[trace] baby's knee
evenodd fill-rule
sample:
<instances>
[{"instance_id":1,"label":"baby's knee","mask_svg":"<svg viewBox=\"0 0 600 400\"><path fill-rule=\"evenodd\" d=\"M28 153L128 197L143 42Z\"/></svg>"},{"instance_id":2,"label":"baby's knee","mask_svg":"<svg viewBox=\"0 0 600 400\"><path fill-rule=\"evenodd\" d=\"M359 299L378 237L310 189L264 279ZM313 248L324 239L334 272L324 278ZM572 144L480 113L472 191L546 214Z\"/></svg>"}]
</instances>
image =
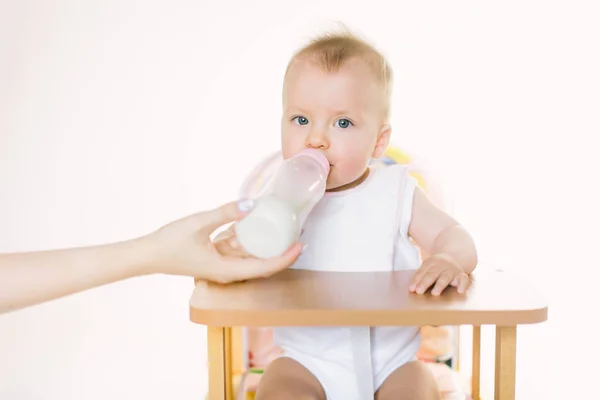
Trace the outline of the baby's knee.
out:
<instances>
[{"instance_id":1,"label":"baby's knee","mask_svg":"<svg viewBox=\"0 0 600 400\"><path fill-rule=\"evenodd\" d=\"M325 400L326 398L323 388L315 376L297 361L284 357L275 360L269 365L261 379L258 386L255 399L260 400L302 399L303 400Z\"/></svg>"},{"instance_id":2,"label":"baby's knee","mask_svg":"<svg viewBox=\"0 0 600 400\"><path fill-rule=\"evenodd\" d=\"M377 400L441 400L439 389L437 383L433 374L424 362L414 361L406 364L395 370L384 382L377 392L375 398Z\"/></svg>"}]
</instances>

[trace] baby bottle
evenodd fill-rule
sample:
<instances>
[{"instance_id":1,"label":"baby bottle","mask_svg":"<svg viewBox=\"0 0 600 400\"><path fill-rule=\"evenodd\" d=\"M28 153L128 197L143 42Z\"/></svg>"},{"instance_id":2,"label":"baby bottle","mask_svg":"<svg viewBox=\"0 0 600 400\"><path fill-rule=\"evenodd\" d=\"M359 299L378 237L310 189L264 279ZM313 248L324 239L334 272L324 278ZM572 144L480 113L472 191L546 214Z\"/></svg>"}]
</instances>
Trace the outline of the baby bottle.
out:
<instances>
[{"instance_id":1,"label":"baby bottle","mask_svg":"<svg viewBox=\"0 0 600 400\"><path fill-rule=\"evenodd\" d=\"M308 214L323 196L326 188L326 182L330 169L329 161L321 152L311 149L305 149L282 163L262 193L255 201L255 206L249 214L234 225L238 242L247 253L259 258L267 258L281 255L298 239L300 231Z\"/></svg>"}]
</instances>

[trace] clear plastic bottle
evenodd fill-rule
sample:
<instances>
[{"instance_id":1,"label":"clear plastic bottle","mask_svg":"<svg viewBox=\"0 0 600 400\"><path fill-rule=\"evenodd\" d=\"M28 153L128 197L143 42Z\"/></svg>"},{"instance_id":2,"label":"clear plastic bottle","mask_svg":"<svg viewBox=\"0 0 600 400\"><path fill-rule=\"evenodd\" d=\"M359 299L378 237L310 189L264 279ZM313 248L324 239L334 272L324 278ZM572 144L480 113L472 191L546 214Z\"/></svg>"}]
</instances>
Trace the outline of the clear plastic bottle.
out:
<instances>
[{"instance_id":1,"label":"clear plastic bottle","mask_svg":"<svg viewBox=\"0 0 600 400\"><path fill-rule=\"evenodd\" d=\"M326 188L326 182L330 169L329 161L321 152L311 149L305 149L282 163L262 193L255 201L255 207L245 218L237 222L235 226L237 240L245 251L258 258L267 258L283 254L298 238L306 217L323 196Z\"/></svg>"}]
</instances>

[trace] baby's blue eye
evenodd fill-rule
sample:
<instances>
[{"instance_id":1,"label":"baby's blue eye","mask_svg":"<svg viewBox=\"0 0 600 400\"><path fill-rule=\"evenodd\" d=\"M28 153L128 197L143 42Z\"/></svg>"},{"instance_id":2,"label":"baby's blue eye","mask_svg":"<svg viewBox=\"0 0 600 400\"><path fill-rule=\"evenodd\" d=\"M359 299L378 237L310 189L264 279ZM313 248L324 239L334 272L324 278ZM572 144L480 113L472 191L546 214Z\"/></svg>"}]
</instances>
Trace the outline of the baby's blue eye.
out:
<instances>
[{"instance_id":1,"label":"baby's blue eye","mask_svg":"<svg viewBox=\"0 0 600 400\"><path fill-rule=\"evenodd\" d=\"M297 116L299 117L294 117L293 121L295 121L300 125L307 125L309 121L308 120L307 118L302 116Z\"/></svg>"},{"instance_id":2,"label":"baby's blue eye","mask_svg":"<svg viewBox=\"0 0 600 400\"><path fill-rule=\"evenodd\" d=\"M335 126L340 128L345 129L351 126L353 124L348 119L342 118L337 121Z\"/></svg>"}]
</instances>

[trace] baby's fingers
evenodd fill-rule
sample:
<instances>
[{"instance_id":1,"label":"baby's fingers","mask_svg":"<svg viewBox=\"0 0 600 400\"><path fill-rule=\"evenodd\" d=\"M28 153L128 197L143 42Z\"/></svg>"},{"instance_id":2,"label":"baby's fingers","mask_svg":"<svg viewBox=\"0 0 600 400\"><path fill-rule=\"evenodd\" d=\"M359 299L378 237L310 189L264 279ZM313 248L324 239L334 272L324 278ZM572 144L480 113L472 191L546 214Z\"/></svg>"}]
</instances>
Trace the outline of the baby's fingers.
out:
<instances>
[{"instance_id":1,"label":"baby's fingers","mask_svg":"<svg viewBox=\"0 0 600 400\"><path fill-rule=\"evenodd\" d=\"M431 269L435 266L430 259L426 259L423 263L419 269L418 269L413 277L409 286L409 292L416 292L417 288L422 281L425 275L429 273Z\"/></svg>"},{"instance_id":2,"label":"baby's fingers","mask_svg":"<svg viewBox=\"0 0 600 400\"><path fill-rule=\"evenodd\" d=\"M409 291L411 292L415 292L416 290L416 288L420 280L420 278L419 271L417 271L411 282L409 286Z\"/></svg>"},{"instance_id":3,"label":"baby's fingers","mask_svg":"<svg viewBox=\"0 0 600 400\"><path fill-rule=\"evenodd\" d=\"M431 292L432 295L436 296L440 295L445 288L452 282L453 278L452 274L445 272L440 275L437 280L434 287Z\"/></svg>"},{"instance_id":4,"label":"baby's fingers","mask_svg":"<svg viewBox=\"0 0 600 400\"><path fill-rule=\"evenodd\" d=\"M457 277L458 281L457 288L458 293L462 294L465 293L470 283L470 281L469 277L466 273L462 273Z\"/></svg>"},{"instance_id":5,"label":"baby's fingers","mask_svg":"<svg viewBox=\"0 0 600 400\"><path fill-rule=\"evenodd\" d=\"M417 287L421 281L427 270L427 268L420 267L422 268L418 269L413 278L409 286L409 291L412 292L416 292Z\"/></svg>"},{"instance_id":6,"label":"baby's fingers","mask_svg":"<svg viewBox=\"0 0 600 400\"><path fill-rule=\"evenodd\" d=\"M430 268L421 278L416 284L415 292L418 294L422 294L431 287L432 284L437 281L440 274L440 269Z\"/></svg>"}]
</instances>

